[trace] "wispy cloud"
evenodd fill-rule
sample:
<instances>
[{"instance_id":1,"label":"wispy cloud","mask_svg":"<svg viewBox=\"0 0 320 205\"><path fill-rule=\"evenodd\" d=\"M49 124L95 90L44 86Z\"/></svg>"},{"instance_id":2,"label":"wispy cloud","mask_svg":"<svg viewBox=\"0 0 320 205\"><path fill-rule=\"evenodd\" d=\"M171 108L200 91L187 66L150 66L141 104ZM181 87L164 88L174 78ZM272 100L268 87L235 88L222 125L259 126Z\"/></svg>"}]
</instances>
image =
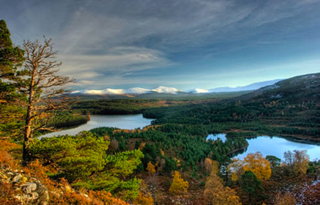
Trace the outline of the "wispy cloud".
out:
<instances>
[{"instance_id":1,"label":"wispy cloud","mask_svg":"<svg viewBox=\"0 0 320 205\"><path fill-rule=\"evenodd\" d=\"M251 69L242 67L235 63L223 71L215 64L217 58L223 58L230 62L243 53L249 48L253 48L248 55L254 56L262 50L270 49L266 53L273 54L279 44L286 46L291 43L299 47L307 28L315 29L315 33L319 33L320 13L319 15L320 4L319 0L305 0L301 1L293 0L248 1L230 0L163 0L159 1L147 0L124 1L120 0L97 1L91 0L63 0L49 1L33 0L27 1L11 0L6 2L8 7L0 7L0 18L7 20L14 41L19 43L23 39L41 38L43 34L54 39L55 48L59 50L59 60L63 61L62 73L78 79L78 85L85 86L95 86L100 88L106 84L110 87L115 87L127 84L162 84L166 80L168 84L184 86L188 83L203 83L203 79L210 78L212 84L218 82L224 83L214 73L225 76L238 69L240 73ZM296 59L296 53L289 49L284 55L291 55L292 60ZM153 71L160 71L169 67L161 76L153 76ZM204 77L202 73L194 75L194 68L210 74ZM189 66L189 62L199 62L193 69ZM207 69L201 69L203 61L207 61L210 66L204 65ZM232 73L229 81L236 79ZM263 63L269 60L267 54ZM242 61L250 60L249 56ZM209 79L206 83L211 84Z\"/></svg>"}]
</instances>

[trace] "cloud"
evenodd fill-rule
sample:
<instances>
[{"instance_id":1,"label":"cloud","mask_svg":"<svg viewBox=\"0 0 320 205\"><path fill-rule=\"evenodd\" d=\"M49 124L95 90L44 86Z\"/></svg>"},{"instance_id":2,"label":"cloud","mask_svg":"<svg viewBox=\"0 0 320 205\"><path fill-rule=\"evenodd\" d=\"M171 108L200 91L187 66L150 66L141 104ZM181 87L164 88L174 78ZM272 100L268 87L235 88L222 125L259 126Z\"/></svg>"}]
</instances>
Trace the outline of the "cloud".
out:
<instances>
[{"instance_id":1,"label":"cloud","mask_svg":"<svg viewBox=\"0 0 320 205\"><path fill-rule=\"evenodd\" d=\"M165 66L172 65L172 63L164 57L164 54L158 51L150 49L134 47L115 47L108 52L108 54L100 55L60 55L59 57L63 62L63 66L60 73L67 75L71 75L79 79L85 79L87 80L98 77L102 77L111 73L113 75L125 76L131 72L146 70Z\"/></svg>"},{"instance_id":2,"label":"cloud","mask_svg":"<svg viewBox=\"0 0 320 205\"><path fill-rule=\"evenodd\" d=\"M291 43L300 48L303 37L307 32L317 35L320 21L319 8L319 0L305 0L301 1L289 0L252 1L224 0L164 0L160 1L148 0L125 1L119 0L97 1L84 0L50 1L32 0L28 1L10 0L7 6L0 8L1 18L6 19L12 35L13 41L19 43L23 39L30 39L41 38L43 34L53 38L55 49L59 50L58 60L63 61L62 74L78 79L77 87L91 86L93 90L103 87L119 87L124 84L132 86L163 84L173 86L178 85L185 86L189 83L194 84L190 87L197 87L196 83L212 87L214 83L221 83L236 84L239 79L234 73L238 69L241 74L254 68L247 68L245 60L264 50L268 50L265 56L270 56L279 48L275 46L280 44L284 47ZM215 62L221 58L231 62L249 48L253 48L243 62L244 66L239 65L237 60L232 66L224 66L224 71ZM211 66L205 65L206 69L201 67L204 59L208 61ZM294 49L289 50L282 55L289 55ZM194 67L190 66L190 62L196 62ZM295 60L294 52L290 57ZM199 70L199 74L195 74L194 70ZM227 79L218 79L224 75ZM262 75L255 74L258 78Z\"/></svg>"}]
</instances>

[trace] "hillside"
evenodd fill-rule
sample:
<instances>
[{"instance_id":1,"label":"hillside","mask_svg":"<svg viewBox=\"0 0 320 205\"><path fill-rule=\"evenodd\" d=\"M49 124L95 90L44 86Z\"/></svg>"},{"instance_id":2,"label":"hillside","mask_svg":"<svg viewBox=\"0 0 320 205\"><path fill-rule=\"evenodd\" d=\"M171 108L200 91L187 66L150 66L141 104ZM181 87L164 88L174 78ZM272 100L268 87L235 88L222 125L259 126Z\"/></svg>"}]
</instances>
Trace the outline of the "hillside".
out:
<instances>
[{"instance_id":1,"label":"hillside","mask_svg":"<svg viewBox=\"0 0 320 205\"><path fill-rule=\"evenodd\" d=\"M256 133L256 135L260 134L288 136L306 140L306 139L320 141L320 133L319 129L320 119L320 73L301 76L299 76L278 82L271 86L264 87L256 91L234 98L219 102L208 102L203 104L187 106L174 109L169 108L149 110L144 112L145 116L150 117L157 118L156 123L172 123L195 124L202 124L213 129L219 127L224 127L223 131L230 131L234 130L246 132L250 131Z\"/></svg>"},{"instance_id":2,"label":"hillside","mask_svg":"<svg viewBox=\"0 0 320 205\"><path fill-rule=\"evenodd\" d=\"M242 96L237 99L240 100L250 100L267 101L271 99L274 100L288 101L292 103L295 103L307 101L313 101L319 104L320 100L320 73L311 74L299 76L280 81L272 85L266 86L259 89L248 94Z\"/></svg>"}]
</instances>

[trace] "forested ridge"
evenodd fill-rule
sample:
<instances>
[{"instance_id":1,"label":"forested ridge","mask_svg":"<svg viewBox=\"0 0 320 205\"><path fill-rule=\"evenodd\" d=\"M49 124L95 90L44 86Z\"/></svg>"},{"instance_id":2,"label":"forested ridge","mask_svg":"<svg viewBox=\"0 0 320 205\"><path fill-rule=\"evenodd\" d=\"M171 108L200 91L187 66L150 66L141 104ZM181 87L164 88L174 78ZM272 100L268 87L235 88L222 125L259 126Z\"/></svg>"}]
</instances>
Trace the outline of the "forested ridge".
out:
<instances>
[{"instance_id":1,"label":"forested ridge","mask_svg":"<svg viewBox=\"0 0 320 205\"><path fill-rule=\"evenodd\" d=\"M13 46L5 21L0 20L0 90L1 125L0 130L0 204L128 204L295 204L317 204L320 196L320 161L310 161L306 151L289 150L285 152L283 162L275 156L264 156L260 153L250 153L243 159L231 158L235 153L246 149L248 145L247 138L267 134L319 142L319 94L320 74L313 74L292 78L241 96L234 94L229 96L192 98L176 99L116 99L82 100L78 102L61 87L74 80L57 74L57 70L62 64L54 59L56 52L50 39L32 41L26 41L22 48ZM92 114L131 114L140 112L146 117L154 119L152 125L139 129L129 130L105 127L81 132L74 136L68 135L37 139L42 133L54 131L58 128L73 126L87 122ZM207 134L226 133L227 140L206 140Z\"/></svg>"}]
</instances>

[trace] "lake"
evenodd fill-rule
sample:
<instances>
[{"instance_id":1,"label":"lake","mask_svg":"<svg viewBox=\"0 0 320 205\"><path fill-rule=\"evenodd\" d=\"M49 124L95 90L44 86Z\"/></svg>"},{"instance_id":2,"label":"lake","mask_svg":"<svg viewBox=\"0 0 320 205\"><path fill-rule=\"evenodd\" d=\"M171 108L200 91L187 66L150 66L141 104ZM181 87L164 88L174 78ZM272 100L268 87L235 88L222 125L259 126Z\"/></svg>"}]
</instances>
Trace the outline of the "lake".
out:
<instances>
[{"instance_id":1,"label":"lake","mask_svg":"<svg viewBox=\"0 0 320 205\"><path fill-rule=\"evenodd\" d=\"M86 131L90 130L94 128L103 127L116 127L122 129L129 129L142 128L151 124L152 119L143 118L142 114L136 114L134 115L92 115L91 114L90 119L87 123L74 128L59 131L46 134L41 136L40 138L45 137L51 137L61 135L75 135L82 131Z\"/></svg>"},{"instance_id":2,"label":"lake","mask_svg":"<svg viewBox=\"0 0 320 205\"><path fill-rule=\"evenodd\" d=\"M296 142L290 141L284 138L278 137L260 136L256 138L247 139L249 145L247 149L244 153L236 155L235 158L238 158L243 159L249 153L255 153L258 151L265 157L268 155L273 155L283 160L283 158L284 152L290 150L290 151L297 150L301 151L302 150L307 150L307 154L309 155L311 161L315 160L316 159L320 159L320 146L315 144L309 144L298 142ZM215 135L210 135L206 138L215 140L219 137L222 141L225 137L225 134L219 134Z\"/></svg>"}]
</instances>

